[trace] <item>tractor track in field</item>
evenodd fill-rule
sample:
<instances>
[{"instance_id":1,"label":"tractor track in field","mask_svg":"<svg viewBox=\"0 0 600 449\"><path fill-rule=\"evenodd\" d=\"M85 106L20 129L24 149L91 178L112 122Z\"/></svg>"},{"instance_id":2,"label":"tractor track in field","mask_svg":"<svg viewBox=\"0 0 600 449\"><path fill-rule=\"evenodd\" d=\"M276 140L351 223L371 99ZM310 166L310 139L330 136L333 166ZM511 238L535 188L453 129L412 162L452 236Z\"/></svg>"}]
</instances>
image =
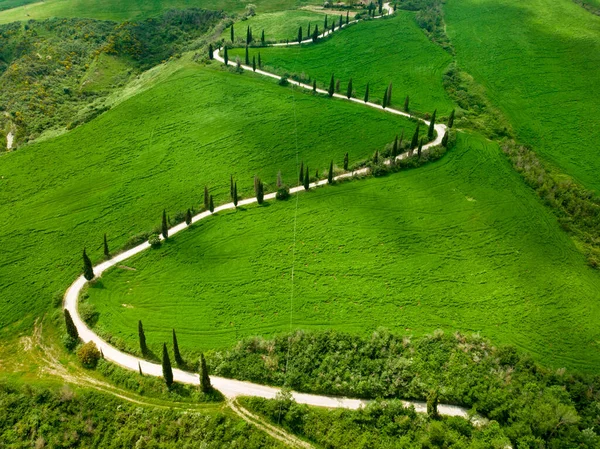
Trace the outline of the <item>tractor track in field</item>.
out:
<instances>
[{"instance_id":1,"label":"tractor track in field","mask_svg":"<svg viewBox=\"0 0 600 449\"><path fill-rule=\"evenodd\" d=\"M79 314L78 307L79 296L87 281L82 275L73 282L66 292L64 298L64 308L70 312L82 342L93 341L103 354L104 358L132 371L140 369L147 375L162 377L162 368L160 364L150 362L120 351L105 341L86 325ZM274 400L280 391L279 388L226 378L211 376L211 384L224 395L233 411L241 417L277 439L295 447L310 448L311 445L267 423L241 407L235 400L240 396L251 396ZM368 404L367 400L292 392L292 396L297 403L330 408L358 409ZM137 246L95 266L94 275L99 278L105 271L152 247L147 241ZM429 122L393 108L383 108L381 105L334 93L333 98L353 102L388 113L417 119L429 126ZM174 381L199 386L199 374L173 369ZM437 408L441 415L458 416L469 419L468 409L457 406L441 404ZM215 207L214 212L206 211L192 217L192 224L219 212L237 208L232 202ZM438 123L435 127L437 134L436 139L422 147L423 152L441 144L447 126ZM370 168L367 167L353 171L344 173L334 177L335 182L358 176L369 175ZM406 407L413 406L417 412L426 413L426 403L417 401L402 401ZM249 66L241 65L242 68L263 76L279 80L281 76L262 70L254 70ZM168 235L173 236L189 226L184 222L169 229ZM292 80L288 81L293 86L312 91L314 87ZM323 179L309 184L309 190L328 184L328 179ZM248 198L239 201L238 206L250 205L257 202L256 198ZM304 190L303 186L290 188L290 194L297 194ZM398 161L412 156L412 150L397 156ZM214 52L214 59L225 63L217 48ZM275 200L276 193L264 194L264 200ZM384 7L389 14L393 11L387 2ZM338 28L339 30L359 21L353 21ZM319 37L324 37L332 33L330 29ZM275 46L300 44L296 42L287 44L275 44ZM329 93L322 89L315 89L319 93ZM313 41L309 39L301 43L309 43ZM228 65L237 65L230 60ZM384 162L389 165L390 160Z\"/></svg>"}]
</instances>

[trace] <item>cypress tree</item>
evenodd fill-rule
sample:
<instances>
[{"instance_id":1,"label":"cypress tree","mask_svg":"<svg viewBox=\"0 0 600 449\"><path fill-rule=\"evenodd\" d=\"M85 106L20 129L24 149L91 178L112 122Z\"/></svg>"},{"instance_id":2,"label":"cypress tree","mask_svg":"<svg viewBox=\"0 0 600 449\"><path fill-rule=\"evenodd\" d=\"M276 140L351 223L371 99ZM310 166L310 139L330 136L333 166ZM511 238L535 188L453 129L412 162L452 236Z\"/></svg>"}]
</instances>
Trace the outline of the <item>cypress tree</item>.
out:
<instances>
[{"instance_id":1,"label":"cypress tree","mask_svg":"<svg viewBox=\"0 0 600 449\"><path fill-rule=\"evenodd\" d=\"M340 82L339 78L336 82L336 92L339 93L340 91Z\"/></svg>"},{"instance_id":2,"label":"cypress tree","mask_svg":"<svg viewBox=\"0 0 600 449\"><path fill-rule=\"evenodd\" d=\"M167 387L171 387L173 383L173 373L166 345L166 343L163 343L162 366L163 376L165 380Z\"/></svg>"},{"instance_id":3,"label":"cypress tree","mask_svg":"<svg viewBox=\"0 0 600 449\"><path fill-rule=\"evenodd\" d=\"M142 322L140 319L138 322L138 332L140 349L143 356L146 356L148 352L145 335L143 328Z\"/></svg>"},{"instance_id":4,"label":"cypress tree","mask_svg":"<svg viewBox=\"0 0 600 449\"><path fill-rule=\"evenodd\" d=\"M261 37L261 45L264 46L265 44L265 34L264 30L262 30Z\"/></svg>"},{"instance_id":5,"label":"cypress tree","mask_svg":"<svg viewBox=\"0 0 600 449\"><path fill-rule=\"evenodd\" d=\"M277 180L276 182L277 188L281 188L283 186L282 177L281 171L278 171L277 176Z\"/></svg>"},{"instance_id":6,"label":"cypress tree","mask_svg":"<svg viewBox=\"0 0 600 449\"><path fill-rule=\"evenodd\" d=\"M307 37L311 37L311 25L309 21L307 33Z\"/></svg>"},{"instance_id":7,"label":"cypress tree","mask_svg":"<svg viewBox=\"0 0 600 449\"><path fill-rule=\"evenodd\" d=\"M392 150L392 154L391 154L394 159L398 154L398 135L396 135L393 146Z\"/></svg>"},{"instance_id":8,"label":"cypress tree","mask_svg":"<svg viewBox=\"0 0 600 449\"><path fill-rule=\"evenodd\" d=\"M313 32L312 38L313 42L317 42L319 36L318 25L315 25L315 28Z\"/></svg>"},{"instance_id":9,"label":"cypress tree","mask_svg":"<svg viewBox=\"0 0 600 449\"><path fill-rule=\"evenodd\" d=\"M418 122L417 127L414 134L410 145L410 149L411 151L415 148L417 147L418 143L420 127L420 122Z\"/></svg>"},{"instance_id":10,"label":"cypress tree","mask_svg":"<svg viewBox=\"0 0 600 449\"><path fill-rule=\"evenodd\" d=\"M256 195L257 201L259 205L263 203L264 197L264 187L262 182L258 177L257 182Z\"/></svg>"},{"instance_id":11,"label":"cypress tree","mask_svg":"<svg viewBox=\"0 0 600 449\"><path fill-rule=\"evenodd\" d=\"M316 80L313 80L313 92L316 93L317 91L317 87Z\"/></svg>"},{"instance_id":12,"label":"cypress tree","mask_svg":"<svg viewBox=\"0 0 600 449\"><path fill-rule=\"evenodd\" d=\"M237 182L234 183L233 200L234 206L236 206L236 208L238 203L237 186Z\"/></svg>"},{"instance_id":13,"label":"cypress tree","mask_svg":"<svg viewBox=\"0 0 600 449\"><path fill-rule=\"evenodd\" d=\"M75 340L79 340L79 336L78 331L73 321L69 311L66 309L64 309L64 313L65 323L67 333L71 339Z\"/></svg>"},{"instance_id":14,"label":"cypress tree","mask_svg":"<svg viewBox=\"0 0 600 449\"><path fill-rule=\"evenodd\" d=\"M349 11L347 11L346 20L346 25L350 24L349 23Z\"/></svg>"},{"instance_id":15,"label":"cypress tree","mask_svg":"<svg viewBox=\"0 0 600 449\"><path fill-rule=\"evenodd\" d=\"M207 186L205 186L204 189L204 206L205 210L208 210L209 206L209 195Z\"/></svg>"},{"instance_id":16,"label":"cypress tree","mask_svg":"<svg viewBox=\"0 0 600 449\"><path fill-rule=\"evenodd\" d=\"M334 92L335 85L334 74L332 74L328 91L328 95L331 97L333 96Z\"/></svg>"},{"instance_id":17,"label":"cypress tree","mask_svg":"<svg viewBox=\"0 0 600 449\"><path fill-rule=\"evenodd\" d=\"M328 28L328 17L329 16L325 15L324 24L324 30L326 31Z\"/></svg>"},{"instance_id":18,"label":"cypress tree","mask_svg":"<svg viewBox=\"0 0 600 449\"><path fill-rule=\"evenodd\" d=\"M261 68L262 68L262 65L260 51L258 54L258 67Z\"/></svg>"},{"instance_id":19,"label":"cypress tree","mask_svg":"<svg viewBox=\"0 0 600 449\"><path fill-rule=\"evenodd\" d=\"M386 90L385 90L382 102L382 107L385 109L387 105L388 95L388 89L386 86Z\"/></svg>"},{"instance_id":20,"label":"cypress tree","mask_svg":"<svg viewBox=\"0 0 600 449\"><path fill-rule=\"evenodd\" d=\"M248 44L246 44L245 49L245 65L249 65L250 64L249 53L249 49Z\"/></svg>"},{"instance_id":21,"label":"cypress tree","mask_svg":"<svg viewBox=\"0 0 600 449\"><path fill-rule=\"evenodd\" d=\"M209 209L212 214L214 211L214 204L213 197L214 196L210 195L209 202Z\"/></svg>"},{"instance_id":22,"label":"cypress tree","mask_svg":"<svg viewBox=\"0 0 600 449\"><path fill-rule=\"evenodd\" d=\"M163 210L162 220L161 227L161 232L165 240L168 238L168 225L167 221L166 210Z\"/></svg>"},{"instance_id":23,"label":"cypress tree","mask_svg":"<svg viewBox=\"0 0 600 449\"><path fill-rule=\"evenodd\" d=\"M347 98L349 98L350 99L352 95L352 78L350 78L348 83L347 92Z\"/></svg>"},{"instance_id":24,"label":"cypress tree","mask_svg":"<svg viewBox=\"0 0 600 449\"><path fill-rule=\"evenodd\" d=\"M338 28L342 28L343 24L343 18L342 14L340 14Z\"/></svg>"},{"instance_id":25,"label":"cypress tree","mask_svg":"<svg viewBox=\"0 0 600 449\"><path fill-rule=\"evenodd\" d=\"M310 185L309 176L309 170L307 165L305 172L304 183L303 183L305 190L309 190L309 183Z\"/></svg>"},{"instance_id":26,"label":"cypress tree","mask_svg":"<svg viewBox=\"0 0 600 449\"><path fill-rule=\"evenodd\" d=\"M214 56L213 54L214 52L212 44L213 43L209 44L209 50L208 48L209 55L209 59L212 60L213 60Z\"/></svg>"},{"instance_id":27,"label":"cypress tree","mask_svg":"<svg viewBox=\"0 0 600 449\"><path fill-rule=\"evenodd\" d=\"M448 143L449 136L448 131L446 131L442 139L442 143L441 141L443 147L447 147Z\"/></svg>"},{"instance_id":28,"label":"cypress tree","mask_svg":"<svg viewBox=\"0 0 600 449\"><path fill-rule=\"evenodd\" d=\"M301 163L299 175L299 183L302 183L304 179L304 169L303 160Z\"/></svg>"},{"instance_id":29,"label":"cypress tree","mask_svg":"<svg viewBox=\"0 0 600 449\"><path fill-rule=\"evenodd\" d=\"M104 256L107 258L110 258L110 254L108 245L107 240L107 236L108 235L104 234L103 247Z\"/></svg>"},{"instance_id":30,"label":"cypress tree","mask_svg":"<svg viewBox=\"0 0 600 449\"><path fill-rule=\"evenodd\" d=\"M448 128L452 128L453 126L455 115L455 110L453 109L449 117L447 126Z\"/></svg>"},{"instance_id":31,"label":"cypress tree","mask_svg":"<svg viewBox=\"0 0 600 449\"><path fill-rule=\"evenodd\" d=\"M333 21L331 27L331 32L333 33L335 30L335 25L336 27L335 21Z\"/></svg>"},{"instance_id":32,"label":"cypress tree","mask_svg":"<svg viewBox=\"0 0 600 449\"><path fill-rule=\"evenodd\" d=\"M228 56L228 49L226 45L224 48L224 57L223 55L224 61L224 63L227 67L229 59Z\"/></svg>"},{"instance_id":33,"label":"cypress tree","mask_svg":"<svg viewBox=\"0 0 600 449\"><path fill-rule=\"evenodd\" d=\"M420 161L422 149L423 143L423 138L421 138L419 142L418 149L417 154L418 152L418 158Z\"/></svg>"},{"instance_id":34,"label":"cypress tree","mask_svg":"<svg viewBox=\"0 0 600 449\"><path fill-rule=\"evenodd\" d=\"M184 366L184 362L182 358L179 350L178 343L175 331L175 329L172 330L173 341L173 345L174 357L177 365L181 367Z\"/></svg>"},{"instance_id":35,"label":"cypress tree","mask_svg":"<svg viewBox=\"0 0 600 449\"><path fill-rule=\"evenodd\" d=\"M328 178L328 183L331 184L333 183L333 161L331 160L329 169Z\"/></svg>"},{"instance_id":36,"label":"cypress tree","mask_svg":"<svg viewBox=\"0 0 600 449\"><path fill-rule=\"evenodd\" d=\"M93 267L91 261L87 255L84 247L83 254L83 272L85 279L89 281L93 279L95 275L94 276Z\"/></svg>"},{"instance_id":37,"label":"cypress tree","mask_svg":"<svg viewBox=\"0 0 600 449\"><path fill-rule=\"evenodd\" d=\"M230 175L230 197L233 198L233 188L234 184L233 177L234 176Z\"/></svg>"},{"instance_id":38,"label":"cypress tree","mask_svg":"<svg viewBox=\"0 0 600 449\"><path fill-rule=\"evenodd\" d=\"M143 373L141 368L141 364L138 360L138 367L139 373L142 377L143 375Z\"/></svg>"},{"instance_id":39,"label":"cypress tree","mask_svg":"<svg viewBox=\"0 0 600 449\"><path fill-rule=\"evenodd\" d=\"M403 128L399 142L398 147L399 152L401 152L402 148L402 146L404 135L404 130Z\"/></svg>"},{"instance_id":40,"label":"cypress tree","mask_svg":"<svg viewBox=\"0 0 600 449\"><path fill-rule=\"evenodd\" d=\"M392 84L390 81L390 83L387 90L387 98L386 102L387 106L390 106L392 101Z\"/></svg>"},{"instance_id":41,"label":"cypress tree","mask_svg":"<svg viewBox=\"0 0 600 449\"><path fill-rule=\"evenodd\" d=\"M253 37L252 30L250 27L249 33L250 43L254 42L253 41Z\"/></svg>"},{"instance_id":42,"label":"cypress tree","mask_svg":"<svg viewBox=\"0 0 600 449\"><path fill-rule=\"evenodd\" d=\"M382 15L383 13L383 0L379 0L378 2L379 6L379 14Z\"/></svg>"},{"instance_id":43,"label":"cypress tree","mask_svg":"<svg viewBox=\"0 0 600 449\"><path fill-rule=\"evenodd\" d=\"M376 164L380 163L379 162L379 152L380 151L376 150L373 156L373 162Z\"/></svg>"},{"instance_id":44,"label":"cypress tree","mask_svg":"<svg viewBox=\"0 0 600 449\"><path fill-rule=\"evenodd\" d=\"M250 28L248 25L247 29L246 42L247 45L250 44L251 38Z\"/></svg>"},{"instance_id":45,"label":"cypress tree","mask_svg":"<svg viewBox=\"0 0 600 449\"><path fill-rule=\"evenodd\" d=\"M302 26L300 26L298 32L298 43L301 44L303 36L302 31Z\"/></svg>"},{"instance_id":46,"label":"cypress tree","mask_svg":"<svg viewBox=\"0 0 600 449\"><path fill-rule=\"evenodd\" d=\"M428 132L428 137L430 140L434 137L435 123L437 110L434 110L434 112L431 118L429 127Z\"/></svg>"},{"instance_id":47,"label":"cypress tree","mask_svg":"<svg viewBox=\"0 0 600 449\"><path fill-rule=\"evenodd\" d=\"M364 101L366 104L369 100L369 83L367 83L366 88L365 94Z\"/></svg>"},{"instance_id":48,"label":"cypress tree","mask_svg":"<svg viewBox=\"0 0 600 449\"><path fill-rule=\"evenodd\" d=\"M230 34L231 41L233 44L234 40L234 26L233 24L231 25Z\"/></svg>"},{"instance_id":49,"label":"cypress tree","mask_svg":"<svg viewBox=\"0 0 600 449\"><path fill-rule=\"evenodd\" d=\"M404 106L404 112L408 113L409 111L409 96L407 95L405 99Z\"/></svg>"},{"instance_id":50,"label":"cypress tree","mask_svg":"<svg viewBox=\"0 0 600 449\"><path fill-rule=\"evenodd\" d=\"M253 54L252 63L252 67L253 71L256 71L256 58Z\"/></svg>"},{"instance_id":51,"label":"cypress tree","mask_svg":"<svg viewBox=\"0 0 600 449\"><path fill-rule=\"evenodd\" d=\"M188 207L186 214L186 216L185 221L188 226L192 223L192 214L190 209Z\"/></svg>"},{"instance_id":52,"label":"cypress tree","mask_svg":"<svg viewBox=\"0 0 600 449\"><path fill-rule=\"evenodd\" d=\"M343 166L345 171L349 170L348 169L348 161L349 163L348 153L346 152L344 157L344 161Z\"/></svg>"},{"instance_id":53,"label":"cypress tree","mask_svg":"<svg viewBox=\"0 0 600 449\"><path fill-rule=\"evenodd\" d=\"M212 390L212 386L210 380L209 373L206 361L203 353L201 353L200 358L200 388L203 393L208 393Z\"/></svg>"},{"instance_id":54,"label":"cypress tree","mask_svg":"<svg viewBox=\"0 0 600 449\"><path fill-rule=\"evenodd\" d=\"M317 169L315 173L315 177L318 181L319 175L319 170Z\"/></svg>"}]
</instances>

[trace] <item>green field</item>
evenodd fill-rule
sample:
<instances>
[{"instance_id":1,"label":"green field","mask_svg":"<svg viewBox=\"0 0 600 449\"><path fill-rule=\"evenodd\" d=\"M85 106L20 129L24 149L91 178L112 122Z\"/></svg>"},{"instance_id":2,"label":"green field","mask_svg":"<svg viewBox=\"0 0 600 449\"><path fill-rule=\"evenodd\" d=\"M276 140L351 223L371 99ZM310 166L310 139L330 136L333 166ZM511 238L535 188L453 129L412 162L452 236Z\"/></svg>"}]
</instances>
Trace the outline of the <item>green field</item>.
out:
<instances>
[{"instance_id":1,"label":"green field","mask_svg":"<svg viewBox=\"0 0 600 449\"><path fill-rule=\"evenodd\" d=\"M517 133L518 138L589 188L600 190L600 161L598 150L600 131L598 120L600 113L600 84L597 77L600 72L600 18L591 14L570 0L536 0L525 2L514 0L449 0L445 6L447 28L456 50L459 63L485 87L491 100L505 112Z\"/></svg>"},{"instance_id":2,"label":"green field","mask_svg":"<svg viewBox=\"0 0 600 449\"><path fill-rule=\"evenodd\" d=\"M472 135L460 134L458 145L442 160L423 167L382 178L358 181L299 195L298 202L292 327L305 329L334 328L366 335L380 326L418 335L438 329L480 332L497 343L513 343L549 365L591 370L600 367L598 348L600 316L597 297L600 286L600 275L589 267L551 215L514 173L495 145ZM143 319L148 341L155 351L163 341L169 341L171 329L176 327L180 346L189 351L228 347L245 335L268 335L290 329L291 280L296 199L217 215L195 225L160 248L124 262L128 268L115 268L88 292L100 315L98 327L132 348L137 348L137 319Z\"/></svg>"},{"instance_id":3,"label":"green field","mask_svg":"<svg viewBox=\"0 0 600 449\"><path fill-rule=\"evenodd\" d=\"M413 13L399 10L397 17L375 20L354 25L334 35L325 41L316 45L308 44L301 47L279 48L264 48L260 49L263 66L279 73L302 74L317 80L321 86L328 86L332 72L341 82L341 92L346 92L348 79L352 77L355 97L364 98L366 82L370 83L370 100L380 100L389 83L393 83L393 105L402 109L405 96L409 95L411 99L411 109L419 112L430 113L437 108L440 114L449 114L454 106L442 86L442 75L451 60L451 56L435 45L431 43L415 23ZM244 49L231 50L231 55L243 55Z\"/></svg>"},{"instance_id":4,"label":"green field","mask_svg":"<svg viewBox=\"0 0 600 449\"><path fill-rule=\"evenodd\" d=\"M205 184L210 187L217 204L228 197L230 174L237 179L240 196L253 195L253 175L260 175L268 186L274 184L279 169L287 181L296 177L296 156L323 174L332 158L340 166L345 152L349 152L351 164L370 155L393 140L404 129L411 134L415 125L408 120L346 102L294 91L252 74L241 75L222 70L222 65L215 63L207 68L190 62L172 76L154 87L124 102L111 111L63 136L0 157L0 219L3 224L0 233L4 253L0 266L1 328L20 320L27 326L48 307L54 294L61 294L80 271L82 250L85 245L95 261L101 257L102 235L107 232L112 249L120 248L131 235L152 230L159 222L164 207L172 217L179 211L200 205Z\"/></svg>"},{"instance_id":5,"label":"green field","mask_svg":"<svg viewBox=\"0 0 600 449\"><path fill-rule=\"evenodd\" d=\"M48 0L29 4L0 12L0 23L35 19L39 20L54 17L66 17L89 18L118 21L133 20L139 20L159 15L166 10L176 8L180 9L193 7L218 10L222 9L231 13L244 11L248 2L240 0L107 0L103 1L91 0ZM316 2L312 0L256 0L249 3L256 5L256 11L260 13L285 10ZM21 0L11 4L26 3Z\"/></svg>"},{"instance_id":6,"label":"green field","mask_svg":"<svg viewBox=\"0 0 600 449\"><path fill-rule=\"evenodd\" d=\"M260 41L262 29L265 31L265 39L267 42L272 41L284 41L287 39L291 41L297 40L298 32L298 28L302 26L305 39L309 23L312 30L317 23L321 28L324 18L324 14L319 13L306 10L288 10L264 14L258 14L252 17L247 20L235 23L234 28L235 34L234 38L246 39L246 31L248 26L252 29L254 41ZM230 42L230 27L223 31L221 38Z\"/></svg>"},{"instance_id":7,"label":"green field","mask_svg":"<svg viewBox=\"0 0 600 449\"><path fill-rule=\"evenodd\" d=\"M36 2L38 0L0 0L0 11L2 10L6 10L28 4Z\"/></svg>"}]
</instances>

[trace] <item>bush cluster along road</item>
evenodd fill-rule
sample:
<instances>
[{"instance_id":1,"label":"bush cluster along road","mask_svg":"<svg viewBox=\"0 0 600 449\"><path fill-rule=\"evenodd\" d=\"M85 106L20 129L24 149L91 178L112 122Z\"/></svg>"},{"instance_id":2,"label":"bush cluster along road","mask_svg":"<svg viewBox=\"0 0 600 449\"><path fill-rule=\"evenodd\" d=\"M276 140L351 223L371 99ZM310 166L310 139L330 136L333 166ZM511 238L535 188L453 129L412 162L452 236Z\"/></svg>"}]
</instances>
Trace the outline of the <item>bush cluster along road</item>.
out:
<instances>
[{"instance_id":1,"label":"bush cluster along road","mask_svg":"<svg viewBox=\"0 0 600 449\"><path fill-rule=\"evenodd\" d=\"M120 351L106 342L85 324L78 312L78 302L81 291L87 282L82 274L67 290L64 299L64 307L70 312L81 339L85 342L93 341L105 358L127 369L136 371L141 370L144 374L162 377L162 366ZM212 385L228 399L233 399L239 396L252 396L270 399L275 398L280 390L276 388L247 382L211 376ZM313 406L336 408L357 409L365 405L368 401L358 399L324 396L292 392L292 396L296 402ZM146 242L93 267L95 276L99 277L108 269L150 248L150 244ZM380 105L363 101L334 93L335 98L362 104L368 107L379 109L388 113L410 117L409 114L390 108L384 108ZM199 386L198 374L177 369L173 369L174 381ZM468 417L467 409L461 407L441 404L437 407L440 415ZM213 214L208 210L193 217L192 224L197 222L221 211L232 209L236 207L232 202L215 207ZM422 147L425 150L440 145L447 126L438 123L435 127L437 134L435 140ZM366 167L352 172L347 172L333 178L338 181L356 176L368 174L370 169ZM426 412L426 404L422 402L404 401L405 406L414 406L418 412ZM184 222L169 229L169 237L189 227ZM257 198L248 198L239 201L238 206L250 205L257 202ZM279 80L278 75L260 70L255 70L257 74ZM310 184L309 188L316 188L327 184L327 178ZM310 86L291 80L290 84L309 90L314 89ZM304 190L303 186L290 188L290 194L297 194ZM275 200L276 192L264 195L264 200ZM410 156L408 151L396 157L400 160ZM224 62L217 49L214 54L215 59ZM388 2L383 6L389 14L392 10L390 6ZM252 71L252 67L242 66L246 70ZM321 89L317 89L317 93L328 93ZM421 119L428 127L429 122Z\"/></svg>"}]
</instances>

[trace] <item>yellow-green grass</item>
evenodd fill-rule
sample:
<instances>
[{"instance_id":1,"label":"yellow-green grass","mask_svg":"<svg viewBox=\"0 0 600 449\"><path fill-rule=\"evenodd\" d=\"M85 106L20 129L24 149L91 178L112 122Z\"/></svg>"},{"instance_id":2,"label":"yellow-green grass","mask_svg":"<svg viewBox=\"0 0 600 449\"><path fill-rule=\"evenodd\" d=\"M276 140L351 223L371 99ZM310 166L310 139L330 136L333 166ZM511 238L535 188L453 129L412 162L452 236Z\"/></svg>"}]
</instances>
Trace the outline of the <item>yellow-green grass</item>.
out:
<instances>
[{"instance_id":1,"label":"yellow-green grass","mask_svg":"<svg viewBox=\"0 0 600 449\"><path fill-rule=\"evenodd\" d=\"M242 75L226 71L217 62L207 67L192 63L182 63L181 69L155 86L129 99L91 122L64 135L0 156L0 240L4 249L0 265L0 328L7 333L30 326L34 318L48 308L55 294L61 295L69 284L81 273L83 247L96 262L102 258L101 242L105 232L112 250L120 248L133 235L159 226L163 208L171 216L202 203L204 186L208 184L217 204L229 198L229 176L234 175L241 196L253 195L253 175L259 175L269 188L274 186L278 170L289 181L296 177L296 157L323 173L332 159L341 166L345 152L349 152L351 163L369 156L393 140L404 128L409 136L416 124L406 119L346 102L278 86L276 82L248 73Z\"/></svg>"},{"instance_id":2,"label":"yellow-green grass","mask_svg":"<svg viewBox=\"0 0 600 449\"><path fill-rule=\"evenodd\" d=\"M254 42L260 42L262 32L264 29L266 41L293 41L297 40L299 27L303 27L303 35L306 40L309 23L312 30L317 23L321 28L325 15L307 10L288 10L263 14L258 14L244 21L234 23L234 39L241 39L245 41L248 26L252 29ZM230 28L226 28L223 32L221 36L225 41L230 41Z\"/></svg>"},{"instance_id":3,"label":"yellow-green grass","mask_svg":"<svg viewBox=\"0 0 600 449\"><path fill-rule=\"evenodd\" d=\"M495 144L471 134L459 134L458 146L438 162L382 178L362 180L303 193L289 200L222 213L196 224L156 250L147 251L112 270L88 290L89 300L100 313L97 328L105 335L110 334L118 344L137 350L137 320L142 319L150 347L158 354L162 342L170 342L171 329L176 328L180 347L186 352L228 347L243 336L271 334L290 330L332 328L367 335L380 325L406 334L421 335L439 328L449 331L478 332L497 343L513 343L551 366L593 370L600 366L599 274L591 269L553 217L513 171Z\"/></svg>"},{"instance_id":4,"label":"yellow-green grass","mask_svg":"<svg viewBox=\"0 0 600 449\"><path fill-rule=\"evenodd\" d=\"M443 72L451 61L450 55L429 41L414 21L414 12L398 11L397 17L362 22L342 30L320 43L284 48L268 48L252 49L251 54L261 53L261 59L265 68L281 74L301 74L317 80L319 87L328 87L332 72L341 82L341 91L346 94L348 78L353 78L353 89L357 98L364 98L366 83L370 85L370 100L381 100L386 89L392 81L392 106L403 108L405 96L410 95L411 110L427 113L437 108L439 114L448 115L454 106L443 88L442 81ZM244 57L244 48L230 51L231 56Z\"/></svg>"},{"instance_id":5,"label":"yellow-green grass","mask_svg":"<svg viewBox=\"0 0 600 449\"><path fill-rule=\"evenodd\" d=\"M102 1L92 0L47 0L16 7L0 12L0 23L4 23L34 19L40 20L55 17L66 17L89 18L118 21L133 20L139 20L156 16L169 9L181 9L194 7L208 9L218 10L222 9L228 12L243 12L248 2L240 0L106 0ZM311 0L258 0L250 2L255 5L258 12L278 11L296 8L303 5L315 3ZM12 5L26 2L18 1Z\"/></svg>"},{"instance_id":6,"label":"yellow-green grass","mask_svg":"<svg viewBox=\"0 0 600 449\"><path fill-rule=\"evenodd\" d=\"M444 7L448 32L456 50L459 63L485 87L491 100L505 112L515 129L519 138L587 187L600 190L600 155L599 151L600 131L598 120L600 113L600 17L594 16L571 0L535 0L524 2L513 0L449 0Z\"/></svg>"}]
</instances>

